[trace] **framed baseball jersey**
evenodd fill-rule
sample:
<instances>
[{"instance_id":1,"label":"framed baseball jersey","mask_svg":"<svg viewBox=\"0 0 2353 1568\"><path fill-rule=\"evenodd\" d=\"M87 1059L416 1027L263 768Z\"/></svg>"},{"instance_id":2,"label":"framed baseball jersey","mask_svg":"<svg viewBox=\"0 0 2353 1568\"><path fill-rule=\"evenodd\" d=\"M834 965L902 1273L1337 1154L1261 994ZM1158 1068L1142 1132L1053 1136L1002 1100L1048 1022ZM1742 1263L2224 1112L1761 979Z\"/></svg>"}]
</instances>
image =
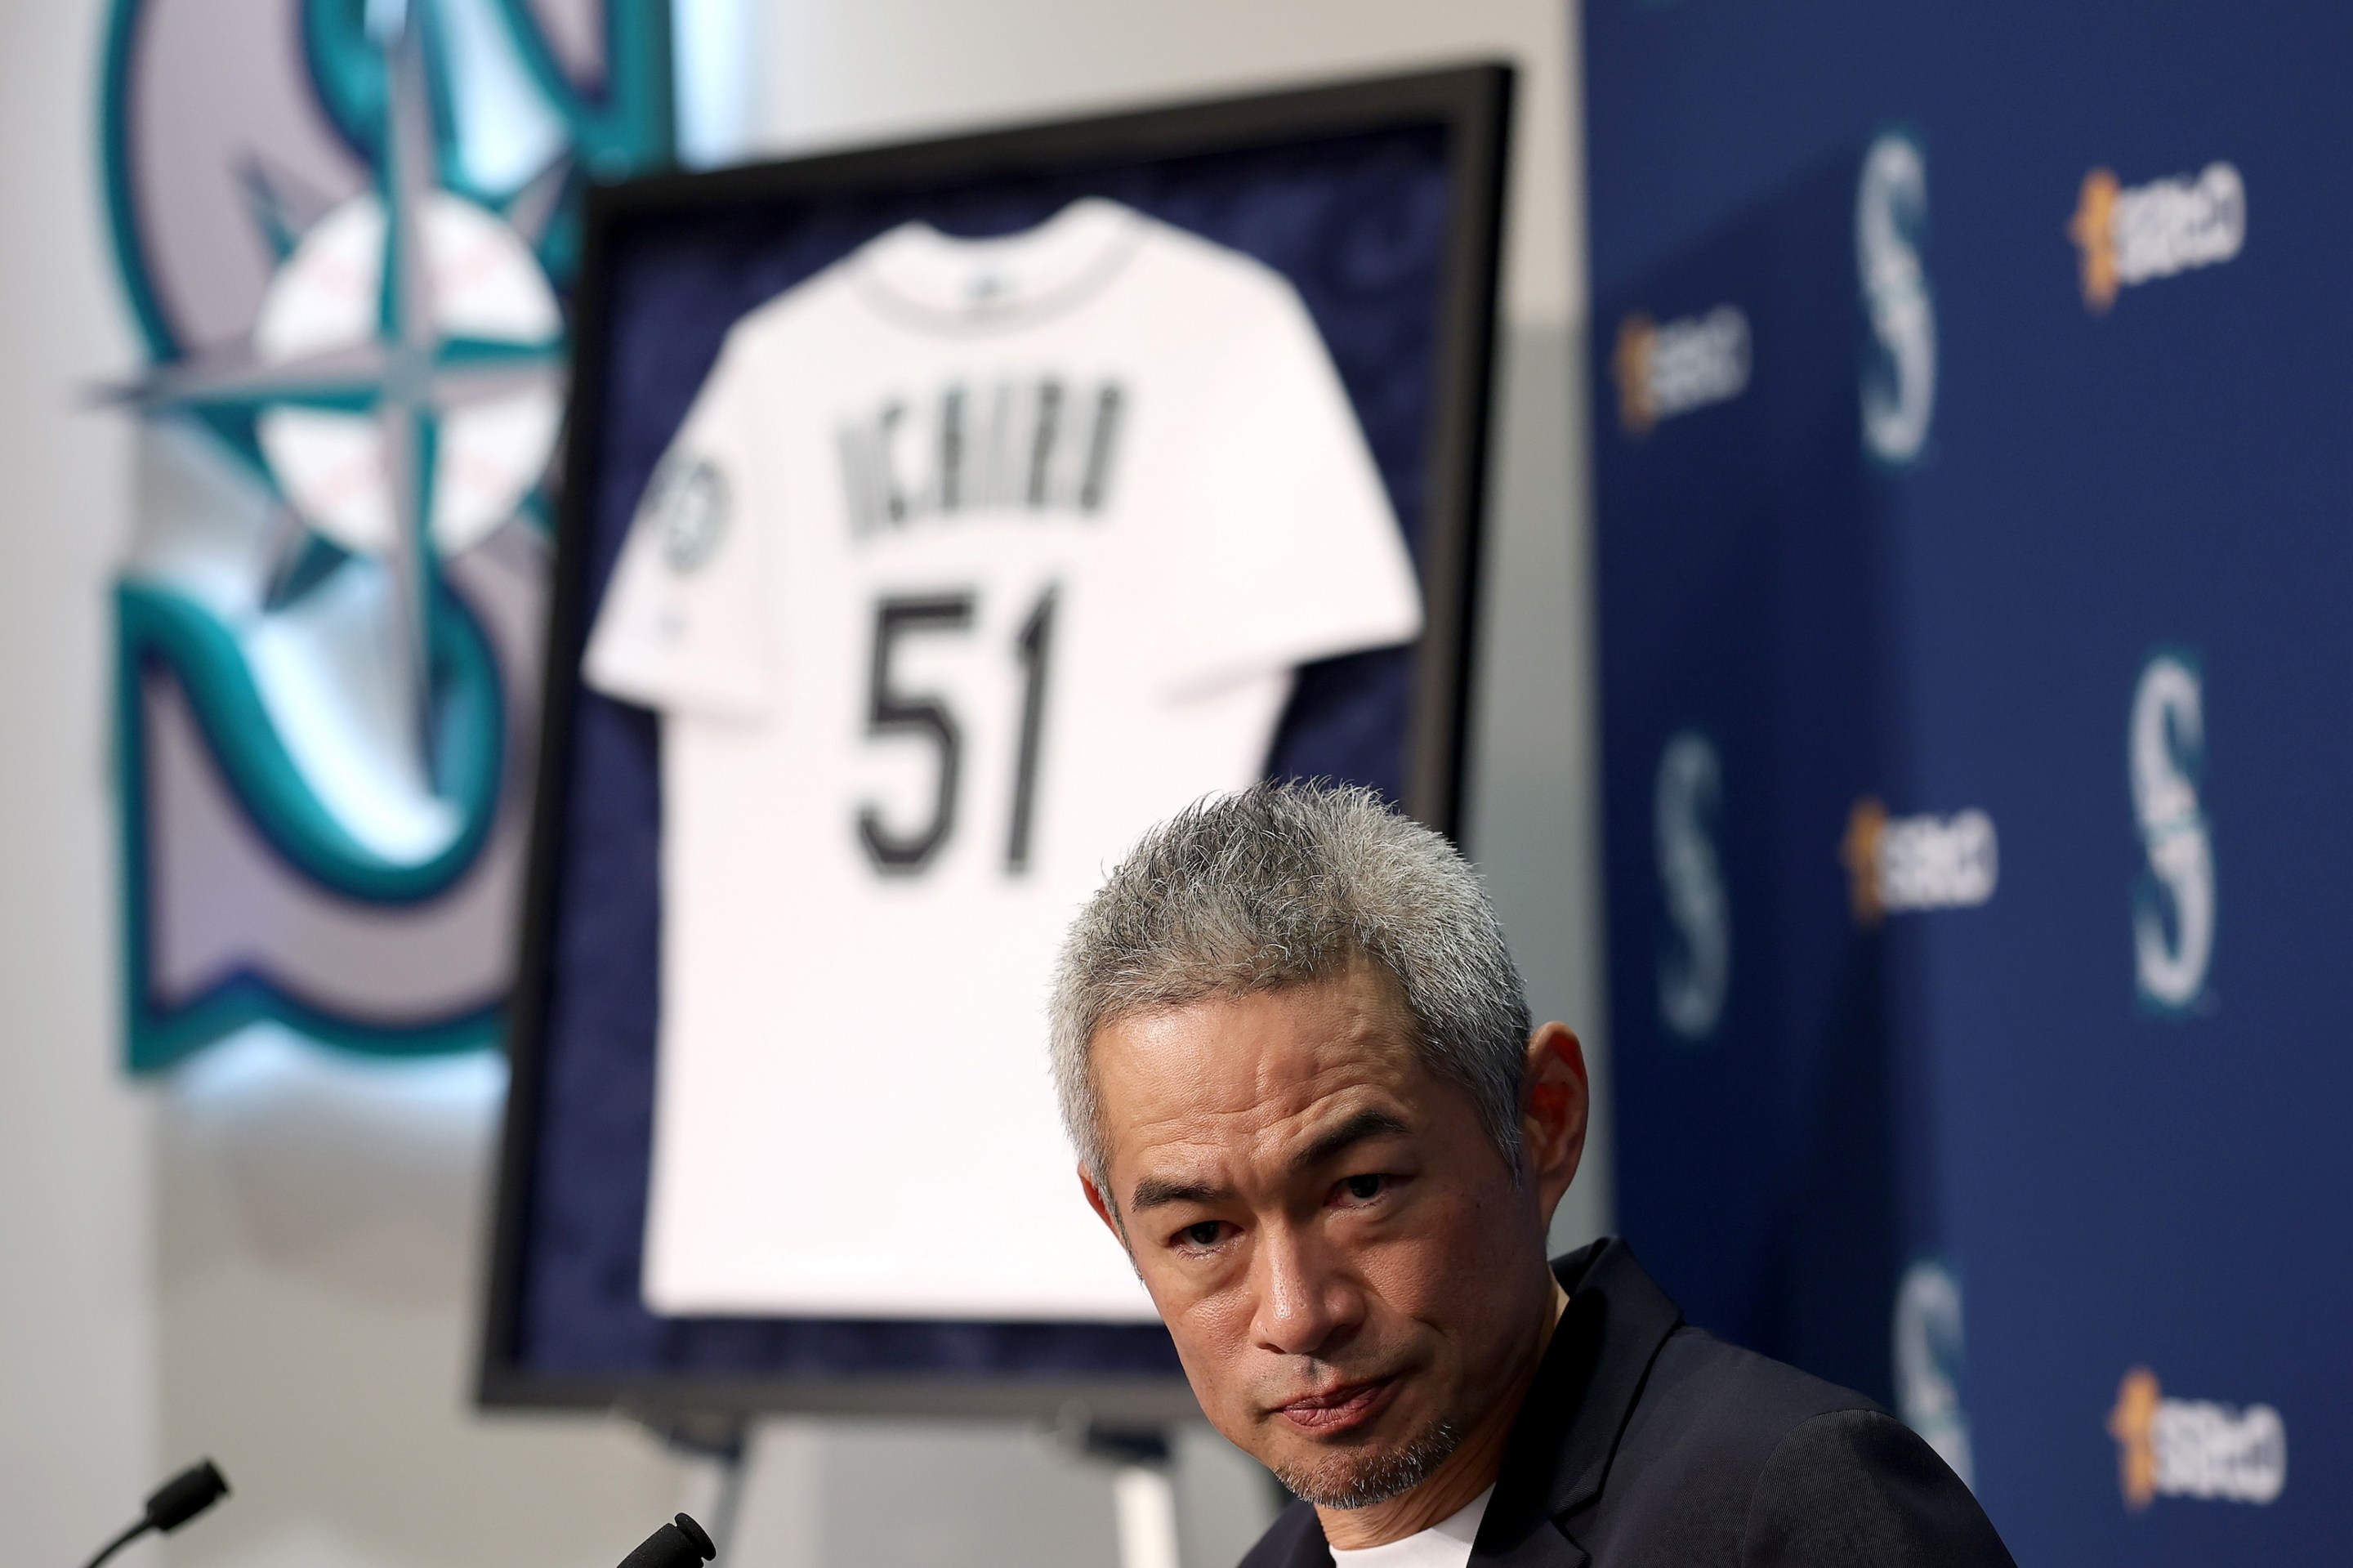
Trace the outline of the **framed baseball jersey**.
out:
<instances>
[{"instance_id":1,"label":"framed baseball jersey","mask_svg":"<svg viewBox=\"0 0 2353 1568\"><path fill-rule=\"evenodd\" d=\"M591 194L549 662L552 685L482 1388L490 1402L1050 1413L1076 1396L1098 1413L1158 1417L1190 1408L1168 1341L1119 1248L1081 1202L1045 1071L1044 1000L1061 929L1143 829L1204 794L1290 774L1367 782L1443 830L1455 826L1508 73L1486 67L605 188Z\"/></svg>"}]
</instances>

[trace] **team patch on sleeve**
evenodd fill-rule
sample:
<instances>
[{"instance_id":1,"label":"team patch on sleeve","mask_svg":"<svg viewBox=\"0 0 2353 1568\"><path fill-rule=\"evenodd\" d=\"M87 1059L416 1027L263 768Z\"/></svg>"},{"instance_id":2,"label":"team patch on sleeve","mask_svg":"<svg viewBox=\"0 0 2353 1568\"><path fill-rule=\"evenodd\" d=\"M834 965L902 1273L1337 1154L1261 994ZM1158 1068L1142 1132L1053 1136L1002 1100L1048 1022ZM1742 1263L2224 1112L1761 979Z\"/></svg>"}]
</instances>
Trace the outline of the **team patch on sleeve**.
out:
<instances>
[{"instance_id":1,"label":"team patch on sleeve","mask_svg":"<svg viewBox=\"0 0 2353 1568\"><path fill-rule=\"evenodd\" d=\"M708 458L681 456L664 461L651 483L645 503L645 515L657 525L664 560L672 572L684 576L700 570L716 556L725 540L731 510L731 493L724 473Z\"/></svg>"}]
</instances>

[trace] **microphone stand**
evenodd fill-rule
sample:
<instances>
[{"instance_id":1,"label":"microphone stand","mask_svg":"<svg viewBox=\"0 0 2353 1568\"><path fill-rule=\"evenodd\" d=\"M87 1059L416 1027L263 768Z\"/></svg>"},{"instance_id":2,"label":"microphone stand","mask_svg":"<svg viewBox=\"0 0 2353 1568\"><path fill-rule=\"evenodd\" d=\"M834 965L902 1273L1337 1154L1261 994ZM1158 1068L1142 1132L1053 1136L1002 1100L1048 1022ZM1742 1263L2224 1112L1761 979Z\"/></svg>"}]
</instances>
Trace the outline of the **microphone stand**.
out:
<instances>
[{"instance_id":1,"label":"microphone stand","mask_svg":"<svg viewBox=\"0 0 2353 1568\"><path fill-rule=\"evenodd\" d=\"M111 1541L90 1559L85 1568L98 1568L121 1550L147 1532L153 1528L146 1520L142 1519L127 1528Z\"/></svg>"}]
</instances>

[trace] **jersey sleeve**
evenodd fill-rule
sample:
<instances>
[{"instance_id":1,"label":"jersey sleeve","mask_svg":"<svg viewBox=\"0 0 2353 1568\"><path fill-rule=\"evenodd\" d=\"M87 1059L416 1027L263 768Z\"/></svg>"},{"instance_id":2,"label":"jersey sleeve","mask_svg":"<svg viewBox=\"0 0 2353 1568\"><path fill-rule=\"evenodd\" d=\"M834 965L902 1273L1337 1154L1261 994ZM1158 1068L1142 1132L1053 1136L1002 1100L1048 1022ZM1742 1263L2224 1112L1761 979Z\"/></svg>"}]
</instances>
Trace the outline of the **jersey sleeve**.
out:
<instances>
[{"instance_id":1,"label":"jersey sleeve","mask_svg":"<svg viewBox=\"0 0 2353 1568\"><path fill-rule=\"evenodd\" d=\"M1285 281L1267 273L1220 388L1198 429L1184 471L1181 547L1167 567L1169 613L1163 658L1170 695L1180 696L1238 678L1338 654L1410 641L1423 627L1421 600L1412 561L1345 389L1303 302Z\"/></svg>"},{"instance_id":2,"label":"jersey sleeve","mask_svg":"<svg viewBox=\"0 0 2353 1568\"><path fill-rule=\"evenodd\" d=\"M656 709L751 719L769 713L774 691L763 519L752 466L743 367L723 353L644 492L593 627L582 669L588 685L610 696Z\"/></svg>"}]
</instances>

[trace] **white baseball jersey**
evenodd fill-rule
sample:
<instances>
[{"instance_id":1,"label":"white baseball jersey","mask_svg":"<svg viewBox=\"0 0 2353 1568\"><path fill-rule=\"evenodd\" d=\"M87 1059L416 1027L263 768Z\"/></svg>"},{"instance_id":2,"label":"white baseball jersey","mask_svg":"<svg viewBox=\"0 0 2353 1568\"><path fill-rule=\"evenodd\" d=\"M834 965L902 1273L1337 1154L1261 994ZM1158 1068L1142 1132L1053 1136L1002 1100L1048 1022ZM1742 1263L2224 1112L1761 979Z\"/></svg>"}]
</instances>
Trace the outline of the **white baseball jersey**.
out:
<instances>
[{"instance_id":1,"label":"white baseball jersey","mask_svg":"<svg viewBox=\"0 0 2353 1568\"><path fill-rule=\"evenodd\" d=\"M1090 199L1011 239L956 241L918 224L892 231L741 320L647 493L593 630L585 673L595 688L663 713L662 995L644 1296L657 1312L991 1319L1148 1319L1150 1304L1080 1193L1048 1082L1044 1008L1051 963L1069 917L1141 831L1207 792L1244 787L1261 774L1298 663L1418 636L1420 602L1398 529L1338 378L1295 291L1264 265L1112 203Z\"/></svg>"}]
</instances>

